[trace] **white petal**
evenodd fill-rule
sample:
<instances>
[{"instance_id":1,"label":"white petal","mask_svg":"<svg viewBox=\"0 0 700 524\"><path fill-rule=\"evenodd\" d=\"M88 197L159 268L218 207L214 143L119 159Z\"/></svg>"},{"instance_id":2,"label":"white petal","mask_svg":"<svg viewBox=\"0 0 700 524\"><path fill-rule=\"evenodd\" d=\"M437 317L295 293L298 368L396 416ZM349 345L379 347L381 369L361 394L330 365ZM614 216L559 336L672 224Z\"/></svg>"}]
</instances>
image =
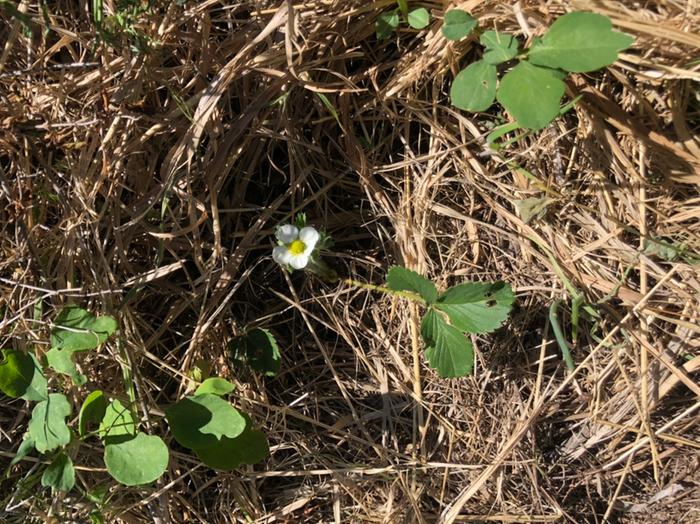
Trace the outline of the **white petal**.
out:
<instances>
[{"instance_id":1,"label":"white petal","mask_svg":"<svg viewBox=\"0 0 700 524\"><path fill-rule=\"evenodd\" d=\"M311 227L303 227L299 233L299 239L306 245L305 253L310 254L314 249L318 241L320 236L318 232L315 228Z\"/></svg>"},{"instance_id":2,"label":"white petal","mask_svg":"<svg viewBox=\"0 0 700 524\"><path fill-rule=\"evenodd\" d=\"M286 224L277 228L276 234L276 238L283 243L288 244L292 242L298 238L299 232L298 228L291 224Z\"/></svg>"},{"instance_id":3,"label":"white petal","mask_svg":"<svg viewBox=\"0 0 700 524\"><path fill-rule=\"evenodd\" d=\"M285 246L278 246L273 249L272 257L274 261L281 265L289 265L290 261L293 256Z\"/></svg>"},{"instance_id":4,"label":"white petal","mask_svg":"<svg viewBox=\"0 0 700 524\"><path fill-rule=\"evenodd\" d=\"M308 265L309 259L309 255L305 253L302 253L298 255L294 255L290 254L289 264L292 268L297 269L302 269Z\"/></svg>"}]
</instances>

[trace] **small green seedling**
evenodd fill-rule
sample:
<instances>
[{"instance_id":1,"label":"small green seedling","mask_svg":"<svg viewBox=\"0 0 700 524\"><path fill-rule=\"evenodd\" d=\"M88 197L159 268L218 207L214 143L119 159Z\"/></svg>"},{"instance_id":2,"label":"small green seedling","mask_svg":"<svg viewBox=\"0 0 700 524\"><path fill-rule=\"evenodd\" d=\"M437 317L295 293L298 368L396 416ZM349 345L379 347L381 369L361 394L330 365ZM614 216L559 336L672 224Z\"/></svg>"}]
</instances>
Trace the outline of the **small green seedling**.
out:
<instances>
[{"instance_id":1,"label":"small green seedling","mask_svg":"<svg viewBox=\"0 0 700 524\"><path fill-rule=\"evenodd\" d=\"M613 30L611 21L608 17L593 13L575 12L564 15L557 19L543 36L535 39L529 48L521 51L519 41L512 35L492 30L481 32L479 40L484 49L481 60L470 64L455 77L450 92L452 104L465 111L478 112L485 111L497 100L516 121L518 127L533 130L542 129L562 113L561 101L566 87L564 81L568 73L592 72L612 64L618 59L618 54L633 43L633 37ZM446 39L456 41L470 35L476 28L477 22L468 12L455 9L445 14L442 32ZM501 69L506 71L499 80L498 76Z\"/></svg>"},{"instance_id":2,"label":"small green seedling","mask_svg":"<svg viewBox=\"0 0 700 524\"><path fill-rule=\"evenodd\" d=\"M429 24L431 19L430 14L426 8L420 7L409 11L408 2L405 0L397 0L397 7L391 11L380 15L375 22L375 31L378 39L384 39L389 38L394 31L398 28L402 17L411 28L419 30L426 28Z\"/></svg>"},{"instance_id":3,"label":"small green seedling","mask_svg":"<svg viewBox=\"0 0 700 524\"><path fill-rule=\"evenodd\" d=\"M0 365L0 391L10 397L36 402L23 439L10 465L16 464L34 450L49 457L50 462L43 472L41 484L55 491L69 492L75 485L75 468L73 463L83 440L95 437L104 445L104 462L109 475L125 486L137 486L151 483L161 477L168 467L170 454L167 444L161 437L140 431L140 421L134 411L133 403L110 397L101 390L94 390L86 396L79 410L76 429L70 422L74 409L67 395L61 392L49 392L49 382L58 382L68 387L85 385L87 378L77 370L74 358L77 353L98 349L118 328L116 320L108 315L98 317L79 307L72 305L63 309L56 318L51 333L51 349L46 353L44 364L31 353L14 350L3 350ZM165 416L175 440L181 445L190 449L206 464L214 469L229 470L261 461L269 453L265 433L253 429L250 417L236 410L225 397L235 390L234 385L222 378L210 377L203 381L191 396L185 397L165 410ZM265 345L275 349L271 352L256 353L250 365L256 369L270 367L279 370L279 348L267 330L257 329L265 334ZM71 381L59 380L62 375Z\"/></svg>"}]
</instances>

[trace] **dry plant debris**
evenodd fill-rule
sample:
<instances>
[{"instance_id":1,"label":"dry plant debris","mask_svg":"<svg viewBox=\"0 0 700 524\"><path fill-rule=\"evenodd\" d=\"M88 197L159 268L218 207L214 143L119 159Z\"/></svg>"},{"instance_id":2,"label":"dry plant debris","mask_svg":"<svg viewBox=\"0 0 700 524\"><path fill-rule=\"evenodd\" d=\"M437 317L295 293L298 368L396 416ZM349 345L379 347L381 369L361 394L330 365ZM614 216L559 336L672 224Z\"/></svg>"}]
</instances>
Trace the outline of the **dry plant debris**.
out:
<instances>
[{"instance_id":1,"label":"dry plant debris","mask_svg":"<svg viewBox=\"0 0 700 524\"><path fill-rule=\"evenodd\" d=\"M98 32L90 1L0 1L0 302L2 347L45 352L52 317L68 302L119 318L119 336L78 361L91 386L119 393L132 383L145 419L184 394L196 367L236 382L238 404L264 427L272 450L265 462L227 474L209 470L185 452L172 454L167 474L150 488L126 488L108 480L99 450L77 465L77 489L60 498L36 487L42 459L27 460L9 469L30 414L24 402L0 397L1 522L85 522L98 510L105 522L700 522L700 327L700 133L700 8L695 0L639 1L463 1L451 5L469 11L482 25L532 40L566 11L603 13L636 41L613 66L596 73L571 75L566 96L583 96L574 109L542 131L530 134L493 153L485 135L505 118L496 108L481 114L462 113L448 103L449 82L480 51L476 41L446 42L439 29L448 2L420 2L434 18L424 31L401 26L389 39L377 41L373 24L391 1L147 1L103 0L104 24ZM447 286L463 281L506 279L517 292L517 309L506 326L489 338L474 337L475 376L442 381L421 361L415 362L418 310L400 300L280 271L270 256L275 228L301 212L336 238L335 257L327 261L342 275L366 282L382 282L389 265L401 263ZM228 342L250 325L268 328L281 344L282 368L274 380L244 373L229 361ZM578 295L599 317L582 316L571 349L576 371L567 373L549 322L549 305L562 299L558 317L570 342L572 301Z\"/></svg>"}]
</instances>

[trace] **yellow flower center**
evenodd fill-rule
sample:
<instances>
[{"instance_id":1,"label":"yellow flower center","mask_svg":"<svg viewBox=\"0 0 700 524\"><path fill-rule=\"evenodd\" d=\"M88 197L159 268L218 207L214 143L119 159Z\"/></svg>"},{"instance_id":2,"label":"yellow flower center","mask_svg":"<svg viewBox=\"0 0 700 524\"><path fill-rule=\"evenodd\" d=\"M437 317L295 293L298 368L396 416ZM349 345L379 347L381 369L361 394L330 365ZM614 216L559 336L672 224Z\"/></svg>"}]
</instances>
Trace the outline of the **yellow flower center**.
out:
<instances>
[{"instance_id":1,"label":"yellow flower center","mask_svg":"<svg viewBox=\"0 0 700 524\"><path fill-rule=\"evenodd\" d=\"M288 245L288 251L294 255L299 255L303 253L305 251L306 247L305 243L300 240L297 239L292 242Z\"/></svg>"}]
</instances>

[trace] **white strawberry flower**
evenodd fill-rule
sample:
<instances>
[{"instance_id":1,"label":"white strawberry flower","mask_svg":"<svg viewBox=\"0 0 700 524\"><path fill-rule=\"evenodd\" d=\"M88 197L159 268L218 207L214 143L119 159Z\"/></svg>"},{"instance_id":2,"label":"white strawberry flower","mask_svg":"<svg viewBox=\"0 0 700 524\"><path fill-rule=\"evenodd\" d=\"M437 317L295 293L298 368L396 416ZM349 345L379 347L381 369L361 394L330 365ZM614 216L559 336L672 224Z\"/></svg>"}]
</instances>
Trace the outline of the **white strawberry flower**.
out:
<instances>
[{"instance_id":1,"label":"white strawberry flower","mask_svg":"<svg viewBox=\"0 0 700 524\"><path fill-rule=\"evenodd\" d=\"M279 245L274 248L272 254L274 261L283 266L287 266L297 270L305 268L309 263L320 237L319 233L315 228L308 226L300 229L291 224L286 224L277 228L276 235Z\"/></svg>"}]
</instances>

